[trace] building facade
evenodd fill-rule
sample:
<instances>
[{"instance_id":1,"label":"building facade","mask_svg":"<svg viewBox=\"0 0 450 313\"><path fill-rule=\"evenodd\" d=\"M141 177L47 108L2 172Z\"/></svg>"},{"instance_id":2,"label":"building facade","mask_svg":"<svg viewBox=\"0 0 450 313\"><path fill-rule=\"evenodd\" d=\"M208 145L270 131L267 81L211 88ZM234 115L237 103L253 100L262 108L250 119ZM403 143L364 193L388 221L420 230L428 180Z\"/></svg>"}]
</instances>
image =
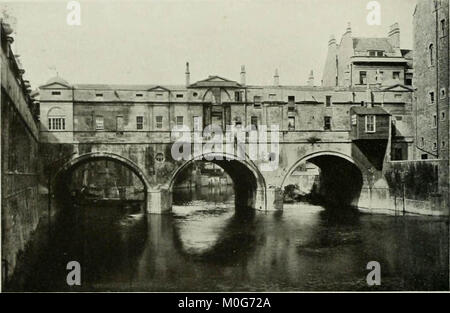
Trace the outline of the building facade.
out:
<instances>
[{"instance_id":1,"label":"building facade","mask_svg":"<svg viewBox=\"0 0 450 313\"><path fill-rule=\"evenodd\" d=\"M353 37L350 23L338 44L333 34L328 42L328 52L323 73L322 86L338 86L342 87L372 85L389 86L397 84L408 86L412 85L413 72L412 67L412 50L401 49L400 42L400 26L396 23L391 26L387 37L377 38L357 37Z\"/></svg>"}]
</instances>

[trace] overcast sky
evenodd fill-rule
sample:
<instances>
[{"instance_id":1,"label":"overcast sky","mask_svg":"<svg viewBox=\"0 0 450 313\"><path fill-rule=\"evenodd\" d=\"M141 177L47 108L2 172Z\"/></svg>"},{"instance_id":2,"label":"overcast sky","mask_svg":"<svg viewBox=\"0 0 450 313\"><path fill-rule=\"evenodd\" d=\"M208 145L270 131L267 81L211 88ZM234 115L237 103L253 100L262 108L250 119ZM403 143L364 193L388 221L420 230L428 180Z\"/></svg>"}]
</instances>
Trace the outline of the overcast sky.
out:
<instances>
[{"instance_id":1,"label":"overcast sky","mask_svg":"<svg viewBox=\"0 0 450 313\"><path fill-rule=\"evenodd\" d=\"M240 65L246 64L247 84L272 84L275 67L279 69L280 84L291 85L305 84L309 71L314 69L316 84L320 84L330 34L334 34L339 41L346 28L347 22L351 22L354 36L386 37L390 25L396 22L400 23L402 48L412 48L412 16L416 0L379 0L381 7L381 26L369 26L366 21L368 0L283 0L269 1L219 0L175 1L171 0L149 1L81 1L81 26L69 26L66 22L68 1L22 1L4 2L0 1L0 5L7 6L9 12L17 18L16 50L26 70L25 76L34 88L46 82L56 72L50 68L56 68L60 76L72 83L169 84L184 84L185 61L190 61L191 82L216 74L227 78L239 80Z\"/></svg>"}]
</instances>

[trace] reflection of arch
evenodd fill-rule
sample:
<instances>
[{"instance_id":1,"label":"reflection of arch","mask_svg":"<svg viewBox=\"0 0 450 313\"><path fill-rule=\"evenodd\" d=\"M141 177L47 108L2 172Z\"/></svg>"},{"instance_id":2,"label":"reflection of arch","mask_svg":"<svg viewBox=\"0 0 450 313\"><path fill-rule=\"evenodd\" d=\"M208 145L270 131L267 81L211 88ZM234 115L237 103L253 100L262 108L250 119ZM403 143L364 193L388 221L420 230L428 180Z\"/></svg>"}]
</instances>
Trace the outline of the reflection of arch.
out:
<instances>
[{"instance_id":1,"label":"reflection of arch","mask_svg":"<svg viewBox=\"0 0 450 313\"><path fill-rule=\"evenodd\" d=\"M64 164L57 172L54 177L53 183L58 184L61 178L72 172L77 168L83 164L96 160L109 160L120 163L132 171L136 175L137 175L142 182L144 186L146 193L150 188L150 184L145 174L139 167L139 166L132 161L126 158L119 155L113 153L103 152L93 152L91 153L84 154L73 159Z\"/></svg>"},{"instance_id":2,"label":"reflection of arch","mask_svg":"<svg viewBox=\"0 0 450 313\"><path fill-rule=\"evenodd\" d=\"M281 184L281 188L284 188L289 176L293 173L300 164L307 162L314 164L320 168L320 181L319 194L325 198L327 202L332 202L335 204L357 204L363 185L363 174L362 167L357 164L354 159L349 156L339 152L329 151L321 151L307 155L300 159L292 165L286 175L285 175Z\"/></svg>"},{"instance_id":3,"label":"reflection of arch","mask_svg":"<svg viewBox=\"0 0 450 313\"><path fill-rule=\"evenodd\" d=\"M236 197L236 203L239 204L247 203L247 206L252 206L258 209L266 209L266 183L264 178L255 164L247 156L243 160L232 154L209 152L198 155L185 162L175 170L169 181L169 191L172 192L173 186L179 174L190 164L195 161L202 161L211 162L223 168L233 181ZM221 158L223 160L218 160L217 158Z\"/></svg>"}]
</instances>

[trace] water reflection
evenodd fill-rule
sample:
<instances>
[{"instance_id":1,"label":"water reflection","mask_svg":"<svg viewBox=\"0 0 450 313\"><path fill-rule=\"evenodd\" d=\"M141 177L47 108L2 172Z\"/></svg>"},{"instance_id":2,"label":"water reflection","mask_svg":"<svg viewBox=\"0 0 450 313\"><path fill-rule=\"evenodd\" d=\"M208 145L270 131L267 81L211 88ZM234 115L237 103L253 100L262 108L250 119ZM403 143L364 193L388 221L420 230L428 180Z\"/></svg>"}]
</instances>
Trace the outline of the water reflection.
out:
<instances>
[{"instance_id":1,"label":"water reflection","mask_svg":"<svg viewBox=\"0 0 450 313\"><path fill-rule=\"evenodd\" d=\"M64 215L64 219L58 221L48 244L41 242L41 253L27 256L28 270L21 270L22 277L12 289L27 290L100 290L157 291L211 291L349 290L448 290L448 224L445 219L426 217L398 217L378 215L362 215L354 211L336 209L330 210L304 203L286 205L283 212L263 212L243 209L235 210L232 189L226 188L216 191L207 188L196 191L177 191L172 215L143 215L138 209L108 206L80 207ZM82 267L82 286L75 288L65 285L67 271L64 266L72 260L78 260ZM366 285L366 264L373 260L381 263L382 285L375 288Z\"/></svg>"}]
</instances>

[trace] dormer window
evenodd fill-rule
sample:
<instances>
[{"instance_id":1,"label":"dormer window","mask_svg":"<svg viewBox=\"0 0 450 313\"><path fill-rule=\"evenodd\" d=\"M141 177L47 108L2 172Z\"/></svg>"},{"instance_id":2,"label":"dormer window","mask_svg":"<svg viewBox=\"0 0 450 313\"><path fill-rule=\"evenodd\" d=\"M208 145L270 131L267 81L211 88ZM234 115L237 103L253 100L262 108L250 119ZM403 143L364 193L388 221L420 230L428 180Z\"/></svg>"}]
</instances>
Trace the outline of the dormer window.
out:
<instances>
[{"instance_id":1,"label":"dormer window","mask_svg":"<svg viewBox=\"0 0 450 313\"><path fill-rule=\"evenodd\" d=\"M374 56L379 57L383 57L384 55L384 51L378 50L370 50L368 51L369 55L369 56L376 57Z\"/></svg>"},{"instance_id":2,"label":"dormer window","mask_svg":"<svg viewBox=\"0 0 450 313\"><path fill-rule=\"evenodd\" d=\"M136 97L143 97L143 94L142 93L138 93L137 92Z\"/></svg>"},{"instance_id":3,"label":"dormer window","mask_svg":"<svg viewBox=\"0 0 450 313\"><path fill-rule=\"evenodd\" d=\"M61 95L61 92L59 91L52 91L52 93L51 94L55 96L56 95Z\"/></svg>"},{"instance_id":4,"label":"dormer window","mask_svg":"<svg viewBox=\"0 0 450 313\"><path fill-rule=\"evenodd\" d=\"M96 93L96 97L103 97L103 94L101 93Z\"/></svg>"}]
</instances>

